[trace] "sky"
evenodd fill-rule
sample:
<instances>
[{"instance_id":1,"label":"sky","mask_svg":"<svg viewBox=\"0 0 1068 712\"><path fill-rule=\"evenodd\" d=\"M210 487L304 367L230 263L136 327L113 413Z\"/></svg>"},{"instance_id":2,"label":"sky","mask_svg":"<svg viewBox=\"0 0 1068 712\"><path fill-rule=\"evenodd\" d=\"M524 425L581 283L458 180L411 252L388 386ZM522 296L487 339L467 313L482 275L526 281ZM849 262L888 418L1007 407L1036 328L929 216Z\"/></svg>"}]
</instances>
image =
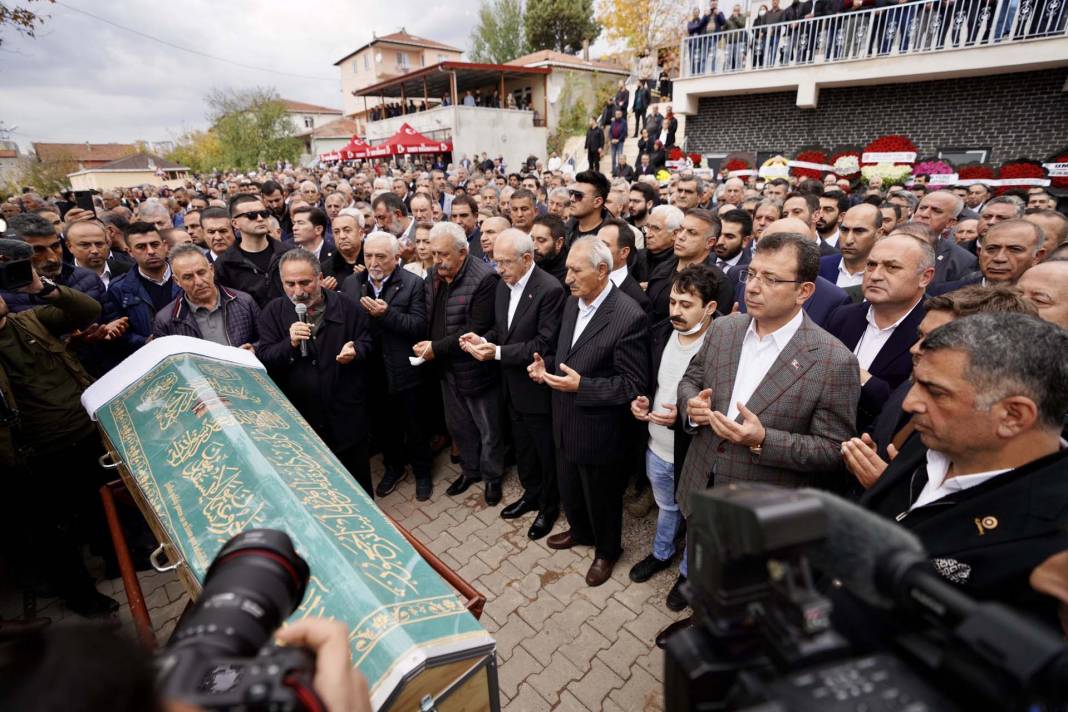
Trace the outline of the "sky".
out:
<instances>
[{"instance_id":1,"label":"sky","mask_svg":"<svg viewBox=\"0 0 1068 712\"><path fill-rule=\"evenodd\" d=\"M30 6L49 15L35 38L21 37L7 27L0 50L0 127L18 127L11 136L25 152L32 142L120 142L173 140L187 130L207 127L205 95L212 88L272 87L284 98L341 109L339 70L333 63L372 39L373 30L380 36L400 29L467 50L479 0L453 0L449 2L361 0L175 0L171 2L59 0L53 5L35 2ZM72 10L86 10L104 19L172 43L235 62L271 70L259 71L185 52Z\"/></svg>"}]
</instances>

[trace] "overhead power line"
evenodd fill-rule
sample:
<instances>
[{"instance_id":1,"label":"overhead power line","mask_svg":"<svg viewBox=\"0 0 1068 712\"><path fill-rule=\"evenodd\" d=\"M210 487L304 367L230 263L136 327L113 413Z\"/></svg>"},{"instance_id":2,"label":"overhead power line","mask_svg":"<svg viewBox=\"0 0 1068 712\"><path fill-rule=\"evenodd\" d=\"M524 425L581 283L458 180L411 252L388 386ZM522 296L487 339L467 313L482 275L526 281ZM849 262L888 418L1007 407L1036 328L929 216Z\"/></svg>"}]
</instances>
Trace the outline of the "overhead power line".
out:
<instances>
[{"instance_id":1,"label":"overhead power line","mask_svg":"<svg viewBox=\"0 0 1068 712\"><path fill-rule=\"evenodd\" d=\"M269 68L246 64L179 45L169 41L123 25L80 8L74 7L60 0L56 0L56 4L65 8L122 30L177 50L246 69L283 76L319 81L338 82L336 77L331 78L290 73Z\"/></svg>"}]
</instances>

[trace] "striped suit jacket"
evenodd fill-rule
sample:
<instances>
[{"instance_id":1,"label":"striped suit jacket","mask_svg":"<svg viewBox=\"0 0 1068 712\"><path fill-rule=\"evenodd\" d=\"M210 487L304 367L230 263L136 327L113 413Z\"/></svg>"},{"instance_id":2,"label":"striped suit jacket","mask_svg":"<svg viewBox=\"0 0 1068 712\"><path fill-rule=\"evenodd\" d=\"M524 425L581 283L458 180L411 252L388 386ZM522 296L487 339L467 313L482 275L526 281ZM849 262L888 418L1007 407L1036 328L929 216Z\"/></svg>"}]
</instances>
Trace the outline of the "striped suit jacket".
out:
<instances>
[{"instance_id":1,"label":"striped suit jacket","mask_svg":"<svg viewBox=\"0 0 1068 712\"><path fill-rule=\"evenodd\" d=\"M578 392L552 391L552 416L555 445L564 459L571 463L587 465L606 465L618 462L629 452L628 442L634 431L629 405L636 396L647 392L649 365L649 334L647 316L635 301L614 285L573 346L572 341L578 314L578 299L570 296L565 304L554 357L545 359L546 371L563 376L558 366L564 363L581 375Z\"/></svg>"},{"instance_id":2,"label":"striped suit jacket","mask_svg":"<svg viewBox=\"0 0 1068 712\"><path fill-rule=\"evenodd\" d=\"M678 387L678 411L684 427L695 435L680 475L677 497L684 515L690 514L689 493L708 487L714 468L716 487L738 482L757 482L790 487L817 486L838 487L844 469L840 453L841 443L855 434L856 411L860 393L859 368L855 355L804 314L801 326L778 357L745 406L758 416L767 433L759 457L747 447L720 438L709 426L690 427L686 402L706 388L712 388L712 409L727 414L739 365L743 340L752 318L746 314L734 314L714 320L700 352L692 360Z\"/></svg>"}]
</instances>

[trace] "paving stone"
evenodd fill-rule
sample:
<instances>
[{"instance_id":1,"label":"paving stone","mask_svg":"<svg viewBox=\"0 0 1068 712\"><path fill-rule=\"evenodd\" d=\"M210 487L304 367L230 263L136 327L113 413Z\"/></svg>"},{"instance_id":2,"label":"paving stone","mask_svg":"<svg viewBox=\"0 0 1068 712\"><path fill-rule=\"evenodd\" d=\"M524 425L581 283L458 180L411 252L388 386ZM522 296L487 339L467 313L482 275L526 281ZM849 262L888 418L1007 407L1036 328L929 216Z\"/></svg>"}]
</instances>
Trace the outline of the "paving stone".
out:
<instances>
[{"instance_id":1,"label":"paving stone","mask_svg":"<svg viewBox=\"0 0 1068 712\"><path fill-rule=\"evenodd\" d=\"M600 659L595 658L592 663L590 671L579 680L569 684L567 688L588 710L600 710L602 702L612 690L623 685L624 681L610 669Z\"/></svg>"},{"instance_id":2,"label":"paving stone","mask_svg":"<svg viewBox=\"0 0 1068 712\"><path fill-rule=\"evenodd\" d=\"M500 665L498 673L500 688L510 697L514 697L518 692L519 685L531 675L541 671L542 667L524 648L518 647L513 653L509 659Z\"/></svg>"},{"instance_id":3,"label":"paving stone","mask_svg":"<svg viewBox=\"0 0 1068 712\"><path fill-rule=\"evenodd\" d=\"M561 652L577 667L583 671L588 671L595 656L610 645L610 641L590 625L586 624L581 627L579 635L572 641L560 648Z\"/></svg>"},{"instance_id":4,"label":"paving stone","mask_svg":"<svg viewBox=\"0 0 1068 712\"><path fill-rule=\"evenodd\" d=\"M507 588L501 593L488 598L485 608L485 613L494 619L497 623L503 624L519 608L529 604L530 600L515 588Z\"/></svg>"},{"instance_id":5,"label":"paving stone","mask_svg":"<svg viewBox=\"0 0 1068 712\"><path fill-rule=\"evenodd\" d=\"M651 601L656 593L654 588L645 583L637 583L630 581L629 576L626 585L620 590L615 592L612 597L614 600L618 601L636 613L641 613L647 606L652 605Z\"/></svg>"},{"instance_id":6,"label":"paving stone","mask_svg":"<svg viewBox=\"0 0 1068 712\"><path fill-rule=\"evenodd\" d=\"M522 578L522 574L510 561L505 560L496 565L491 571L480 577L476 586L487 595L499 595L511 588L519 589L510 585L515 581Z\"/></svg>"},{"instance_id":7,"label":"paving stone","mask_svg":"<svg viewBox=\"0 0 1068 712\"><path fill-rule=\"evenodd\" d=\"M664 673L664 651L658 648L653 643L647 653L638 657L635 663L645 669L660 685L663 681Z\"/></svg>"},{"instance_id":8,"label":"paving stone","mask_svg":"<svg viewBox=\"0 0 1068 712\"><path fill-rule=\"evenodd\" d=\"M559 700L559 695L572 682L582 677L582 673L561 653L557 652L540 672L528 677L525 685L529 685L551 704L556 704ZM525 708L518 706L518 700L513 700L514 710L524 710Z\"/></svg>"},{"instance_id":9,"label":"paving stone","mask_svg":"<svg viewBox=\"0 0 1068 712\"><path fill-rule=\"evenodd\" d=\"M500 564L503 561L515 551L515 548L505 540L498 540L498 541L477 555L488 564L491 570L496 569Z\"/></svg>"},{"instance_id":10,"label":"paving stone","mask_svg":"<svg viewBox=\"0 0 1068 712\"><path fill-rule=\"evenodd\" d=\"M518 613L526 622L538 630L552 614L564 609L564 604L550 594L543 592L527 605L518 609Z\"/></svg>"},{"instance_id":11,"label":"paving stone","mask_svg":"<svg viewBox=\"0 0 1068 712\"><path fill-rule=\"evenodd\" d=\"M504 660L509 659L514 648L522 641L535 636L535 630L521 618L513 613L493 634L497 647L498 657Z\"/></svg>"},{"instance_id":12,"label":"paving stone","mask_svg":"<svg viewBox=\"0 0 1068 712\"><path fill-rule=\"evenodd\" d=\"M606 607L589 622L594 628L608 639L613 642L617 639L619 632L636 618L636 614L624 606L618 605Z\"/></svg>"},{"instance_id":13,"label":"paving stone","mask_svg":"<svg viewBox=\"0 0 1068 712\"><path fill-rule=\"evenodd\" d=\"M662 611L658 606L647 606L645 610L641 612L635 620L627 624L626 629L640 640L654 641L657 633L683 616L683 613L671 615L666 610Z\"/></svg>"},{"instance_id":14,"label":"paving stone","mask_svg":"<svg viewBox=\"0 0 1068 712\"><path fill-rule=\"evenodd\" d=\"M619 635L616 641L608 648L599 652L597 657L623 679L627 679L630 675L630 670L637 658L648 651L649 643L640 640L624 629Z\"/></svg>"},{"instance_id":15,"label":"paving stone","mask_svg":"<svg viewBox=\"0 0 1068 712\"><path fill-rule=\"evenodd\" d=\"M642 710L647 711L663 709L663 697L661 685L641 666L635 665L630 672L629 678L621 687L610 692L609 699L630 710Z\"/></svg>"},{"instance_id":16,"label":"paving stone","mask_svg":"<svg viewBox=\"0 0 1068 712\"><path fill-rule=\"evenodd\" d=\"M525 712L548 712L551 708L550 704L531 686L524 682L520 687L517 696L510 701L509 705L509 709Z\"/></svg>"},{"instance_id":17,"label":"paving stone","mask_svg":"<svg viewBox=\"0 0 1068 712\"><path fill-rule=\"evenodd\" d=\"M570 600L575 593L587 587L584 576L572 572L561 575L557 573L552 580L547 582L545 576L542 577L543 589L552 594L561 600L566 601ZM553 573L550 569L550 574Z\"/></svg>"},{"instance_id":18,"label":"paving stone","mask_svg":"<svg viewBox=\"0 0 1068 712\"><path fill-rule=\"evenodd\" d=\"M583 705L570 691L566 690L561 694L559 704L553 708L554 712L589 712L588 708Z\"/></svg>"},{"instance_id":19,"label":"paving stone","mask_svg":"<svg viewBox=\"0 0 1068 712\"><path fill-rule=\"evenodd\" d=\"M490 567L483 561L479 558L475 557L455 572L463 579L469 582L475 580L484 574L490 572Z\"/></svg>"}]
</instances>

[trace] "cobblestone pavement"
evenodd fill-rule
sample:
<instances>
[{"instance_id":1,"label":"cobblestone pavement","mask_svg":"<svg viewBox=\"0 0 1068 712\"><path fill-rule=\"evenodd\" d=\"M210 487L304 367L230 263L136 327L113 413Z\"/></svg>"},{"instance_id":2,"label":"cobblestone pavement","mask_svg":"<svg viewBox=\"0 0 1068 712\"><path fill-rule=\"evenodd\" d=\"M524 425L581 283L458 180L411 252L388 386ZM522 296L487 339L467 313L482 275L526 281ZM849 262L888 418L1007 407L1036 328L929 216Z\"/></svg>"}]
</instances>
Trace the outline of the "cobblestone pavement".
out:
<instances>
[{"instance_id":1,"label":"cobblestone pavement","mask_svg":"<svg viewBox=\"0 0 1068 712\"><path fill-rule=\"evenodd\" d=\"M624 513L624 554L607 583L591 589L583 581L593 555L587 546L558 552L525 537L534 513L507 522L499 517L500 508L516 499L521 491L513 468L506 477L502 505L486 507L479 484L454 499L443 492L459 472L444 453L435 464L434 497L427 503L416 502L410 474L390 496L377 501L383 510L406 527L449 566L488 598L481 623L496 638L502 708L519 712L546 710L662 710L663 655L652 642L658 631L683 615L670 612L663 601L678 571L663 571L645 584L635 584L628 579L629 567L649 553L657 509L638 520ZM189 599L174 573L141 572L139 576L159 640L168 637ZM123 603L117 618L132 635L133 626L120 578L102 582L98 588ZM38 614L59 621L78 618L55 599L38 600ZM0 617L21 616L23 599L8 590L0 592ZM372 464L376 481L382 472L378 457ZM562 515L553 533L567 527Z\"/></svg>"}]
</instances>

